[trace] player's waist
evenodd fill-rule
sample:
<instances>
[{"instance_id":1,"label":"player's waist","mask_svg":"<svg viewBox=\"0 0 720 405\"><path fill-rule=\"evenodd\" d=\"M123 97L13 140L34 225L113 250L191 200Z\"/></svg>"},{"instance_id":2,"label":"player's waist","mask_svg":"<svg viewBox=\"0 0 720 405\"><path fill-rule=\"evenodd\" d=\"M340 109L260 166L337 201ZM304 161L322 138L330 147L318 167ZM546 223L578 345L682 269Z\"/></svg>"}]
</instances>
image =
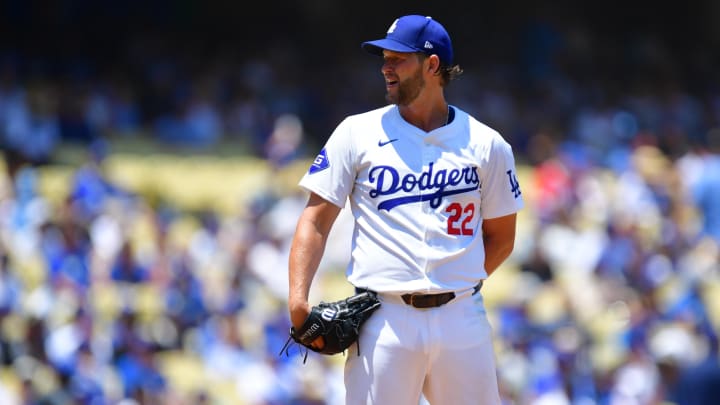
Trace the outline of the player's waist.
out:
<instances>
[{"instance_id":1,"label":"player's waist","mask_svg":"<svg viewBox=\"0 0 720 405\"><path fill-rule=\"evenodd\" d=\"M410 292L406 293L382 292L375 292L382 300L400 302L416 308L435 308L446 304L464 295L474 295L478 293L483 285L483 281L481 279L478 284L470 288L453 291L433 293L434 292ZM355 287L355 291L358 293L365 291L375 291L365 288Z\"/></svg>"}]
</instances>

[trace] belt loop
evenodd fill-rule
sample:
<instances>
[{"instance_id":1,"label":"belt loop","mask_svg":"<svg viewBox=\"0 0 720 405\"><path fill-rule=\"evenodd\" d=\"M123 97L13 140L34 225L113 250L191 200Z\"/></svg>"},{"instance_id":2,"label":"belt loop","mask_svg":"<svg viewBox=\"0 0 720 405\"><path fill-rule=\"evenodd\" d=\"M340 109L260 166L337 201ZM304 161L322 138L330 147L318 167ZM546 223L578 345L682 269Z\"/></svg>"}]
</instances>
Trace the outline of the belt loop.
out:
<instances>
[{"instance_id":1,"label":"belt loop","mask_svg":"<svg viewBox=\"0 0 720 405\"><path fill-rule=\"evenodd\" d=\"M478 293L481 289L483 285L483 280L480 280L478 284L474 287L473 288L473 293L470 295L474 295Z\"/></svg>"}]
</instances>

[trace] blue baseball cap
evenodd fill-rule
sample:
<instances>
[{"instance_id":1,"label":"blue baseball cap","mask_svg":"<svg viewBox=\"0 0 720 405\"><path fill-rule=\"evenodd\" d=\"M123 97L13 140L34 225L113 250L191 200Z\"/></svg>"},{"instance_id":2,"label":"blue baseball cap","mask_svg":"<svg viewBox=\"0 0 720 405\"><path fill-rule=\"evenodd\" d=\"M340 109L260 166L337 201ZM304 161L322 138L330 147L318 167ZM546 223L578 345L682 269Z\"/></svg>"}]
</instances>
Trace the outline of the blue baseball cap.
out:
<instances>
[{"instance_id":1,"label":"blue baseball cap","mask_svg":"<svg viewBox=\"0 0 720 405\"><path fill-rule=\"evenodd\" d=\"M382 50L389 50L399 52L419 52L438 55L442 63L446 65L452 64L453 58L453 52L451 40L449 34L441 24L429 16L415 15L406 15L395 20L388 30L385 38L372 41L362 42L361 47L369 53L382 56Z\"/></svg>"}]
</instances>

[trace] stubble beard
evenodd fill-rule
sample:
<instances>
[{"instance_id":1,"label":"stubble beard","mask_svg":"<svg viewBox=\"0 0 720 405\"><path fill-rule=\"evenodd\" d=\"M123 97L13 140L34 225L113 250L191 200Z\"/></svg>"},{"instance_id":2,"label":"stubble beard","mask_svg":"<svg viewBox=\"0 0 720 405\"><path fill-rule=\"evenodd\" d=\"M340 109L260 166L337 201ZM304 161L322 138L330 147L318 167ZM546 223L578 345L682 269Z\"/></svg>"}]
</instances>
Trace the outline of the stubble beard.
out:
<instances>
[{"instance_id":1,"label":"stubble beard","mask_svg":"<svg viewBox=\"0 0 720 405\"><path fill-rule=\"evenodd\" d=\"M420 66L412 76L400 82L396 93L392 94L389 91L386 95L386 99L389 103L396 104L400 106L406 106L413 102L419 95L425 84L422 74L422 68Z\"/></svg>"}]
</instances>

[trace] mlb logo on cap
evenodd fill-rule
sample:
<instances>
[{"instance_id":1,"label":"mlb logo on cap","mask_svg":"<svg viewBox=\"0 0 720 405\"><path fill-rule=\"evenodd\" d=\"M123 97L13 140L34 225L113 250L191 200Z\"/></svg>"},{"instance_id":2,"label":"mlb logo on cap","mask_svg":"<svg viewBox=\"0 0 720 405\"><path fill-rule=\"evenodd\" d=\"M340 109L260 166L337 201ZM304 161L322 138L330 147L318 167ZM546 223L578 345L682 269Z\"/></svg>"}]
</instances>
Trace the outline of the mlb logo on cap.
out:
<instances>
[{"instance_id":1,"label":"mlb logo on cap","mask_svg":"<svg viewBox=\"0 0 720 405\"><path fill-rule=\"evenodd\" d=\"M428 54L436 54L444 65L451 65L453 61L453 53L452 44L449 35L443 26L430 16L414 15L409 15L398 18L394 21L388 30L385 38L362 43L362 48L372 54L381 55L384 49L399 52L422 52Z\"/></svg>"}]
</instances>

